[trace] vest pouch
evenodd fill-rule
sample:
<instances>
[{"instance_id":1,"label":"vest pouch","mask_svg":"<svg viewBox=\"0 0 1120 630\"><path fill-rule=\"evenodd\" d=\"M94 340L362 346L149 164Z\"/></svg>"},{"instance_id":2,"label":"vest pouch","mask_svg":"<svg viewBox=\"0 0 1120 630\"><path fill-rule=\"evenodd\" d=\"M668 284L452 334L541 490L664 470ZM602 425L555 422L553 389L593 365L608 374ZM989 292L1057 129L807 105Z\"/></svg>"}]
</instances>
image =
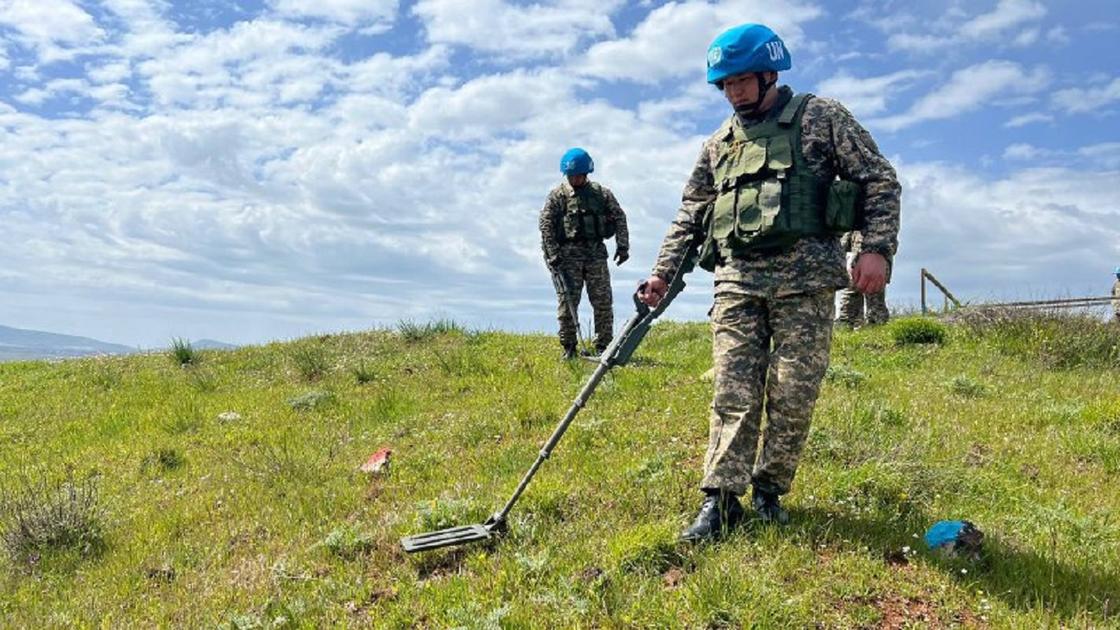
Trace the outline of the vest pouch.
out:
<instances>
[{"instance_id":1,"label":"vest pouch","mask_svg":"<svg viewBox=\"0 0 1120 630\"><path fill-rule=\"evenodd\" d=\"M758 204L760 182L751 182L740 187L738 192L737 213L735 224L735 235L744 241L758 233L763 228L763 213Z\"/></svg>"},{"instance_id":2,"label":"vest pouch","mask_svg":"<svg viewBox=\"0 0 1120 630\"><path fill-rule=\"evenodd\" d=\"M734 231L736 220L736 214L735 210L737 194L735 190L730 190L719 195L713 205L710 232L711 238L720 241L725 241Z\"/></svg>"},{"instance_id":3,"label":"vest pouch","mask_svg":"<svg viewBox=\"0 0 1120 630\"><path fill-rule=\"evenodd\" d=\"M790 143L790 138L785 135L771 137L767 147L766 165L771 171L778 172L782 172L792 167L793 163L792 147Z\"/></svg>"},{"instance_id":4,"label":"vest pouch","mask_svg":"<svg viewBox=\"0 0 1120 630\"><path fill-rule=\"evenodd\" d=\"M849 232L855 228L857 220L857 205L861 190L859 185L850 181L836 179L829 186L825 214L825 226L830 232L837 233Z\"/></svg>"},{"instance_id":5,"label":"vest pouch","mask_svg":"<svg viewBox=\"0 0 1120 630\"><path fill-rule=\"evenodd\" d=\"M567 241L574 241L579 239L580 235L580 215L570 212L566 212L563 216L562 223L564 236Z\"/></svg>"},{"instance_id":6,"label":"vest pouch","mask_svg":"<svg viewBox=\"0 0 1120 630\"><path fill-rule=\"evenodd\" d=\"M778 214L781 209L782 183L776 179L768 179L760 183L758 189L757 204L761 214L761 231L768 231L775 226L776 221L780 218L788 218ZM784 229L789 229L788 220L779 222L777 227Z\"/></svg>"},{"instance_id":7,"label":"vest pouch","mask_svg":"<svg viewBox=\"0 0 1120 630\"><path fill-rule=\"evenodd\" d=\"M585 240L590 240L599 238L599 224L598 217L592 213L583 213L580 218L583 225L583 233Z\"/></svg>"}]
</instances>

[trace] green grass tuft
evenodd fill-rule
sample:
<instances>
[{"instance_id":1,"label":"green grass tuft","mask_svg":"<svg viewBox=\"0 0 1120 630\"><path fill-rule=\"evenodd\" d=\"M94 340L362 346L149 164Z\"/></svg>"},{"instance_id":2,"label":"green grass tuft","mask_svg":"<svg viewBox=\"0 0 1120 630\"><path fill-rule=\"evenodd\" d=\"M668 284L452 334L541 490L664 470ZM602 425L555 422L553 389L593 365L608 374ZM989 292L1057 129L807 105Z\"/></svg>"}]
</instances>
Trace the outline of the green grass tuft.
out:
<instances>
[{"instance_id":1,"label":"green grass tuft","mask_svg":"<svg viewBox=\"0 0 1120 630\"><path fill-rule=\"evenodd\" d=\"M945 325L931 318L921 317L906 317L894 319L887 325L892 337L897 345L930 344L944 345L948 338L948 330Z\"/></svg>"},{"instance_id":2,"label":"green grass tuft","mask_svg":"<svg viewBox=\"0 0 1120 630\"><path fill-rule=\"evenodd\" d=\"M330 359L326 349L322 344L312 340L297 342L291 349L290 357L301 377L306 381L314 381L326 375L330 368Z\"/></svg>"},{"instance_id":3,"label":"green grass tuft","mask_svg":"<svg viewBox=\"0 0 1120 630\"><path fill-rule=\"evenodd\" d=\"M0 491L0 539L11 560L17 564L35 560L39 554L50 551L67 550L76 552L84 556L100 549L104 540L105 513L101 504L96 479L92 477L75 480L71 473L61 481L52 483L45 478L10 480Z\"/></svg>"},{"instance_id":4,"label":"green grass tuft","mask_svg":"<svg viewBox=\"0 0 1120 630\"><path fill-rule=\"evenodd\" d=\"M437 319L424 323L417 323L411 320L402 320L398 322L397 329L400 335L406 342L413 343L426 341L436 337L452 333L465 334L465 329L451 319Z\"/></svg>"},{"instance_id":5,"label":"green grass tuft","mask_svg":"<svg viewBox=\"0 0 1120 630\"><path fill-rule=\"evenodd\" d=\"M189 366L197 363L198 359L197 351L193 348L189 340L176 337L172 339L169 351L169 356L174 363L180 366Z\"/></svg>"}]
</instances>

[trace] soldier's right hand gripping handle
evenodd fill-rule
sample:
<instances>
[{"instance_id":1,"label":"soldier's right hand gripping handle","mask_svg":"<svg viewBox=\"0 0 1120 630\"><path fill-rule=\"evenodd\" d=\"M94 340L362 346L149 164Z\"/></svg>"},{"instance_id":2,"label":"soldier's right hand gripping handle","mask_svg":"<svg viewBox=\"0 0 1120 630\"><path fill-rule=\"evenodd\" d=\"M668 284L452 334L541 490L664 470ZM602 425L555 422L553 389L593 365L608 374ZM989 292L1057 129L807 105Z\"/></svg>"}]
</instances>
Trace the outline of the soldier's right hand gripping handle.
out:
<instances>
[{"instance_id":1,"label":"soldier's right hand gripping handle","mask_svg":"<svg viewBox=\"0 0 1120 630\"><path fill-rule=\"evenodd\" d=\"M620 366L628 363L632 355L644 338L654 320L661 315L673 300L685 287L684 277L695 268L702 239L698 239L691 244L667 289L666 293L656 308L652 309L641 301L638 296L644 290L645 282L640 286L633 296L636 312L627 322L620 333L602 355L601 361L611 366Z\"/></svg>"}]
</instances>

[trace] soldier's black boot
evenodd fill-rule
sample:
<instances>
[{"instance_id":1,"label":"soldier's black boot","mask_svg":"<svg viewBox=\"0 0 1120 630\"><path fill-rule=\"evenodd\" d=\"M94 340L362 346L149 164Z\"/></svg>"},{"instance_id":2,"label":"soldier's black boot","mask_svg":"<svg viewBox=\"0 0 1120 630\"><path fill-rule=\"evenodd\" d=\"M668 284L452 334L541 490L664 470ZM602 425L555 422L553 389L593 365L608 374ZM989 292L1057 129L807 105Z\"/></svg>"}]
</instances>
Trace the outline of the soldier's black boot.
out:
<instances>
[{"instance_id":1,"label":"soldier's black boot","mask_svg":"<svg viewBox=\"0 0 1120 630\"><path fill-rule=\"evenodd\" d=\"M563 360L573 360L577 357L577 353L576 346L572 345L573 346L564 346L563 351Z\"/></svg>"},{"instance_id":2,"label":"soldier's black boot","mask_svg":"<svg viewBox=\"0 0 1120 630\"><path fill-rule=\"evenodd\" d=\"M763 491L755 486L752 496L752 507L762 522L772 522L785 525L789 520L788 512L781 507L779 494Z\"/></svg>"},{"instance_id":3,"label":"soldier's black boot","mask_svg":"<svg viewBox=\"0 0 1120 630\"><path fill-rule=\"evenodd\" d=\"M706 491L706 495L699 512L694 521L680 536L680 540L688 542L714 541L721 538L742 521L745 514L744 510L737 497L729 493L717 491Z\"/></svg>"}]
</instances>

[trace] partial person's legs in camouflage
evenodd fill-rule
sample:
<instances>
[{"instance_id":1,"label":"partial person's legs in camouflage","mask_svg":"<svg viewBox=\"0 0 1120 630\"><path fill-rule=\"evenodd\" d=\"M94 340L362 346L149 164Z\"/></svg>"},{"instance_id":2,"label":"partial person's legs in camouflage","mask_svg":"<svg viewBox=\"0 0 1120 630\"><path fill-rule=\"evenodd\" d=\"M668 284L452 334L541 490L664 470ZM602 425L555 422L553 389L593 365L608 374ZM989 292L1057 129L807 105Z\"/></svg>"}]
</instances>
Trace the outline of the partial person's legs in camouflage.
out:
<instances>
[{"instance_id":1,"label":"partial person's legs in camouflage","mask_svg":"<svg viewBox=\"0 0 1120 630\"><path fill-rule=\"evenodd\" d=\"M613 300L607 259L599 259L586 262L583 268L589 299L593 309L595 333L595 345L598 352L603 352L613 339Z\"/></svg>"},{"instance_id":2,"label":"partial person's legs in camouflage","mask_svg":"<svg viewBox=\"0 0 1120 630\"><path fill-rule=\"evenodd\" d=\"M700 487L705 490L721 490L737 495L743 495L750 486L752 469L755 463L761 417L765 377L769 363L771 331L768 322L768 310L764 300L741 293L730 283L717 283L711 322L713 335L714 393L710 416L709 443L705 460L705 473Z\"/></svg>"},{"instance_id":3,"label":"partial person's legs in camouflage","mask_svg":"<svg viewBox=\"0 0 1120 630\"><path fill-rule=\"evenodd\" d=\"M809 430L814 407L829 361L834 303L833 290L823 291L769 300L769 322L773 332L774 349L770 358L766 389L766 422L760 455L751 475L755 489L775 495L785 494L790 489Z\"/></svg>"},{"instance_id":4,"label":"partial person's legs in camouflage","mask_svg":"<svg viewBox=\"0 0 1120 630\"><path fill-rule=\"evenodd\" d=\"M864 321L864 295L852 287L848 287L839 291L839 305L835 322L850 326L854 328L863 325Z\"/></svg>"},{"instance_id":5,"label":"partial person's legs in camouflage","mask_svg":"<svg viewBox=\"0 0 1120 630\"><path fill-rule=\"evenodd\" d=\"M866 313L867 323L872 325L886 323L889 319L889 311L886 304L885 290L872 294L865 295L866 307Z\"/></svg>"},{"instance_id":6,"label":"partial person's legs in camouflage","mask_svg":"<svg viewBox=\"0 0 1120 630\"><path fill-rule=\"evenodd\" d=\"M576 311L577 315L583 286L583 275L582 264L577 260L561 259L559 266L560 273L564 274L568 289L568 296L557 290L558 307L557 312L560 343L566 352L575 350L577 345L579 322L572 317L572 310Z\"/></svg>"}]
</instances>

